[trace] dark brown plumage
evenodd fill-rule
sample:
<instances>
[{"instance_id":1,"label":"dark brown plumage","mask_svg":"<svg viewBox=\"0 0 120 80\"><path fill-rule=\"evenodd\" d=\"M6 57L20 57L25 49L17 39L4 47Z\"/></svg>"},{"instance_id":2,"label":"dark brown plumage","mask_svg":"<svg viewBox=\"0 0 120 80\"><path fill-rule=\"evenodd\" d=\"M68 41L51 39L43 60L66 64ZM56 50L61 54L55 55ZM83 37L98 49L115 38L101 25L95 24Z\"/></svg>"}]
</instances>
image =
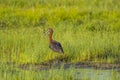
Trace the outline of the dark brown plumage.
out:
<instances>
[{"instance_id":1,"label":"dark brown plumage","mask_svg":"<svg viewBox=\"0 0 120 80\"><path fill-rule=\"evenodd\" d=\"M49 48L55 52L62 53L64 53L63 49L60 43L61 42L58 42L52 39L53 30L54 29L50 28L48 30L50 34L49 35Z\"/></svg>"}]
</instances>

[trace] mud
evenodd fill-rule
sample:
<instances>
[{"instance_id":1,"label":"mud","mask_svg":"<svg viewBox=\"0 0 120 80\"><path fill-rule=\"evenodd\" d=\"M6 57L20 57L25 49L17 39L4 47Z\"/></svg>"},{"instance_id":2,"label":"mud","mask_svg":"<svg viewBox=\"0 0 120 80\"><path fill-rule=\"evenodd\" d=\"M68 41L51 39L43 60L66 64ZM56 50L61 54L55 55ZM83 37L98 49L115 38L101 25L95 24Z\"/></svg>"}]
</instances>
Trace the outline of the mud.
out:
<instances>
[{"instance_id":1,"label":"mud","mask_svg":"<svg viewBox=\"0 0 120 80\"><path fill-rule=\"evenodd\" d=\"M40 64L38 63L33 64L31 63L24 64L20 64L18 67L25 70L33 69L39 71L37 70L42 70L57 69L62 69L60 68L65 69L67 69L72 67L73 68L87 68L102 69L118 69L116 70L120 71L120 63L116 63L112 64L113 63L107 63L93 62L83 62L73 63L69 63L61 62L56 60L55 62L55 60L53 61L45 62Z\"/></svg>"}]
</instances>

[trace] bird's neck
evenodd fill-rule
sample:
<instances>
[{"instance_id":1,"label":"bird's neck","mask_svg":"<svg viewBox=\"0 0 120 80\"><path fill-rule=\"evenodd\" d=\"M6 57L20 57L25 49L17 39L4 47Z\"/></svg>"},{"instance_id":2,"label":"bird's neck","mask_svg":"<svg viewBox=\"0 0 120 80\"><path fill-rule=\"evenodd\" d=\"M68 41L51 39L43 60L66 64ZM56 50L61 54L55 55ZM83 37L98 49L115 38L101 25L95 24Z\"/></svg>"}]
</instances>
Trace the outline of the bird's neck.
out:
<instances>
[{"instance_id":1,"label":"bird's neck","mask_svg":"<svg viewBox=\"0 0 120 80\"><path fill-rule=\"evenodd\" d=\"M54 42L53 41L52 36L53 32L51 32L49 38L50 43Z\"/></svg>"}]
</instances>

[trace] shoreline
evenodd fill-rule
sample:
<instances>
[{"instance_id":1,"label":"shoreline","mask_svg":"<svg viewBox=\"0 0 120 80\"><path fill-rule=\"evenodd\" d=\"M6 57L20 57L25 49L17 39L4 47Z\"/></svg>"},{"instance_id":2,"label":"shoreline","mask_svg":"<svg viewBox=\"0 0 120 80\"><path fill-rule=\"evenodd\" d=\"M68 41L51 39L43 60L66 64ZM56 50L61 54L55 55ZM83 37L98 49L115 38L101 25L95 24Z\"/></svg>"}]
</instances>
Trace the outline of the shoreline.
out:
<instances>
[{"instance_id":1,"label":"shoreline","mask_svg":"<svg viewBox=\"0 0 120 80\"><path fill-rule=\"evenodd\" d=\"M62 63L41 63L43 64L36 63L34 64L30 63L24 64L20 64L18 67L25 70L33 69L34 70L44 70L55 69L53 68L58 69L64 68L62 69L68 69L72 67L76 69L83 68L85 68L88 69L86 68L90 69L88 68L95 69L101 69L106 70L115 69L119 71L120 71L120 63L113 63L115 64L111 63L105 63L91 62L85 62L71 63L66 63L60 62Z\"/></svg>"}]
</instances>

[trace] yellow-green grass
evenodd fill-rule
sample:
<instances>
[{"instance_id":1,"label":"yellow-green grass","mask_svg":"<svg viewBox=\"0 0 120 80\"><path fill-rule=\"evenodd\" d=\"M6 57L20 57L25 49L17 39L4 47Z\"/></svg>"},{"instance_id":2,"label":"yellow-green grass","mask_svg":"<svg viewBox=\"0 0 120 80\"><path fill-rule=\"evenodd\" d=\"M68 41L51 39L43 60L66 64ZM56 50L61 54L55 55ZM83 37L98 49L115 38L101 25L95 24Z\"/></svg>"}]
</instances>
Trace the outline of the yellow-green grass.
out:
<instances>
[{"instance_id":1,"label":"yellow-green grass","mask_svg":"<svg viewBox=\"0 0 120 80\"><path fill-rule=\"evenodd\" d=\"M119 24L120 26L120 18L119 20L120 14L120 9L119 11L120 4L116 2L119 0L114 1L114 0L105 1L103 0L102 1L96 0L92 1L88 0L87 1L79 0L72 0L68 1L66 0L53 2L56 0L50 0L52 1L46 0L35 0L27 1L29 0L23 1L25 0L20 0L19 2L16 0L1 0L0 3L0 23L1 23L0 27L5 28L9 28L14 27L18 28L19 27L31 27L42 26L42 27L46 25L47 26L56 26L56 28L58 24L66 23L67 24L71 24L75 26L83 25L87 25L83 28L90 30L112 30L119 31L120 29ZM31 4L30 6L28 5ZM57 5L52 5L55 4ZM95 26L98 25L97 27ZM26 3L28 4L25 4ZM35 5L32 5L33 4Z\"/></svg>"},{"instance_id":2,"label":"yellow-green grass","mask_svg":"<svg viewBox=\"0 0 120 80\"><path fill-rule=\"evenodd\" d=\"M71 29L69 28L65 28L67 27L63 25L61 29L61 27L57 27L53 29L55 30L54 33L53 38L58 41L61 42L62 45L65 53L64 57L66 56L68 62L72 62L89 61L114 62L118 62L120 58L119 52L120 42L120 36L119 38L120 33L118 32L104 32L106 31L100 32L82 31L80 28L76 30ZM6 62L6 61L22 63L39 63L50 60L50 59L54 59L57 53L55 53L49 49L49 42L48 38L43 36L43 30L39 27L35 27L37 28L24 28L5 30L1 30L0 33L0 56L0 61L2 61Z\"/></svg>"},{"instance_id":3,"label":"yellow-green grass","mask_svg":"<svg viewBox=\"0 0 120 80\"><path fill-rule=\"evenodd\" d=\"M9 62L26 63L39 63L53 59L57 56L57 53L52 52L49 48L49 43L47 38L44 38L43 34L46 29L50 27L54 28L54 33L53 38L61 43L63 47L65 54L61 57L64 57L67 62L93 61L98 62L106 62L111 63L120 62L120 12L119 8L120 8L119 0L113 1L115 0L110 0L106 1L102 0L101 1L97 0L90 1L90 0L85 1L81 0L69 0L71 1L64 0L60 1L52 0L51 1L47 0L30 0L32 1L26 0L19 0L21 1L13 0L0 0L0 54L0 59L2 62L6 62L11 61Z\"/></svg>"}]
</instances>

